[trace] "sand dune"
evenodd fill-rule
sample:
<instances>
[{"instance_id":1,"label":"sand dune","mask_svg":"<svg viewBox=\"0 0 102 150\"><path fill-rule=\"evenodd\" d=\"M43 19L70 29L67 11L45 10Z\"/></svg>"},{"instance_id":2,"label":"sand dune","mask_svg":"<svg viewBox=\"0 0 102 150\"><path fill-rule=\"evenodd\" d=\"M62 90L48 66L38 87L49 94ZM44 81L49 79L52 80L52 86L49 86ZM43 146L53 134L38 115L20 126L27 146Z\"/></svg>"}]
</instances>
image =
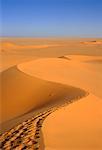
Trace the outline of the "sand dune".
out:
<instances>
[{"instance_id":1,"label":"sand dune","mask_svg":"<svg viewBox=\"0 0 102 150\"><path fill-rule=\"evenodd\" d=\"M100 60L98 61L102 60L102 56L95 56L81 55L67 55L69 56L65 56L65 57L70 59L71 60L79 62L88 62L93 61L93 62L97 60L97 61Z\"/></svg>"},{"instance_id":2,"label":"sand dune","mask_svg":"<svg viewBox=\"0 0 102 150\"><path fill-rule=\"evenodd\" d=\"M89 46L94 45L102 45L102 40L96 41L97 40L92 40L92 41L80 42L82 44L87 45L91 45Z\"/></svg>"},{"instance_id":3,"label":"sand dune","mask_svg":"<svg viewBox=\"0 0 102 150\"><path fill-rule=\"evenodd\" d=\"M73 98L81 94L78 93L82 91L84 91L73 87L59 84L45 81L37 78L35 77L28 76L28 75L18 70L16 66L5 71L1 74L2 86L2 122L6 121L23 114L42 106L43 105L49 103L47 102L52 103L58 100L59 101L64 98L66 99L71 96ZM31 66L34 67L36 66Z\"/></svg>"},{"instance_id":4,"label":"sand dune","mask_svg":"<svg viewBox=\"0 0 102 150\"><path fill-rule=\"evenodd\" d=\"M35 76L41 78L45 80L53 81L54 82L58 82L64 84L69 84L75 86L79 86L77 87L83 88L91 93L95 94L97 96L102 98L102 94L101 89L102 89L102 85L100 81L102 81L101 69L99 73L99 70L98 72L95 66L89 64L79 63L75 61L69 61L64 59L52 58L47 58L45 59L40 59L33 61L18 65L18 67L21 71L22 70L29 75ZM96 90L97 86L100 89ZM34 66L36 67L31 67Z\"/></svg>"},{"instance_id":5,"label":"sand dune","mask_svg":"<svg viewBox=\"0 0 102 150\"><path fill-rule=\"evenodd\" d=\"M6 38L2 41L5 43L0 54L2 57L2 70L6 70L1 72L0 76L2 88L2 98L1 102L2 106L2 119L0 124L2 128L0 132L3 133L0 137L2 144L2 148L10 149L18 148L20 149L25 148L53 150L68 150L66 149L74 150L78 149L80 150L84 148L86 150L102 150L101 138L102 140L102 109L101 111L102 103L102 91L101 93L102 85L102 54L100 40L89 39L83 39L81 44L80 39L76 40L63 39L24 39L20 38L12 39L6 39ZM91 43L82 43L86 41L91 41ZM41 131L42 125L43 127ZM93 55L95 56L88 56Z\"/></svg>"},{"instance_id":6,"label":"sand dune","mask_svg":"<svg viewBox=\"0 0 102 150\"><path fill-rule=\"evenodd\" d=\"M7 42L3 42L2 45L2 49L8 49L13 50L11 49L15 50L26 49L39 49L51 47L61 46L59 45L18 45L13 43Z\"/></svg>"},{"instance_id":7,"label":"sand dune","mask_svg":"<svg viewBox=\"0 0 102 150\"><path fill-rule=\"evenodd\" d=\"M3 38L1 39L0 37L0 56L1 60L0 65L0 71L6 70L6 69L15 65L19 63L25 62L31 60L33 60L37 58L54 57L59 57L69 55L87 55L102 56L102 46L100 45L94 45L90 46L90 45L85 46L84 44L80 44L80 41L84 42L87 41L101 41L101 39L80 39L72 39L64 38L66 39L56 38ZM41 48L42 47L44 48Z\"/></svg>"},{"instance_id":8,"label":"sand dune","mask_svg":"<svg viewBox=\"0 0 102 150\"><path fill-rule=\"evenodd\" d=\"M41 128L43 121L49 114L57 109L63 105L66 105L71 103L89 94L85 91L81 89L74 87L66 85L43 80L38 78L29 76L21 67L19 71L17 68L19 66L15 66L5 71L1 74L2 82L2 119L1 128L2 126L1 132L5 134L0 135L1 143L2 143L1 148L6 148L4 149L12 148L10 149L19 148L19 149L26 148L38 149L43 147L40 144ZM36 113L35 109L39 109L37 108L43 108L41 115L39 114L41 110ZM18 124L18 119L20 118L19 123L21 124ZM32 67L34 67L33 65L32 63ZM23 119L22 121L22 117L23 115ZM10 119L14 119L10 121ZM7 126L9 123L9 127ZM33 116L33 118L30 117ZM26 67L26 62L25 65ZM45 113L45 118L44 116Z\"/></svg>"},{"instance_id":9,"label":"sand dune","mask_svg":"<svg viewBox=\"0 0 102 150\"><path fill-rule=\"evenodd\" d=\"M86 98L84 98L80 103L80 101L74 104L69 107L68 106L61 109L50 115L46 120L43 126L43 130L46 150L55 149L67 150L68 149L83 149L83 147L87 150L95 148L93 149L97 150L101 150L102 146L101 142L102 134L101 135L102 127L101 129L102 123L102 113L101 109L102 105L101 99L102 97L101 93L102 85L101 80L102 82L102 72L97 71L97 67L86 63L84 61L96 59L96 57L82 56L69 56L67 57L71 59L70 60L55 58L40 59L35 61L33 61L18 65L18 68L29 75L38 77L47 80L60 83L69 84L74 86L76 85L79 87L89 91L90 95ZM97 57L98 60L101 57ZM32 66L38 66L36 67L32 68L34 67ZM98 86L98 91L97 89ZM99 97L101 98L96 98Z\"/></svg>"}]
</instances>

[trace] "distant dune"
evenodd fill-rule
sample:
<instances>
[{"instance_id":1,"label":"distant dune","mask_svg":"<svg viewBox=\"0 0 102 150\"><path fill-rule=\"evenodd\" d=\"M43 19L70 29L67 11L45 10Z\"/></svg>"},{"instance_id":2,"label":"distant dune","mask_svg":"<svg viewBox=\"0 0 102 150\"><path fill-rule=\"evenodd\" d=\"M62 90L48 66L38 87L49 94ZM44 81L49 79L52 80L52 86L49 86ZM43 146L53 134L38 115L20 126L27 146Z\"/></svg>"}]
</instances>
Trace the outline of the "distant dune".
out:
<instances>
[{"instance_id":1,"label":"distant dune","mask_svg":"<svg viewBox=\"0 0 102 150\"><path fill-rule=\"evenodd\" d=\"M102 40L97 41L95 40L91 41L89 41L81 42L79 43L86 45L102 45Z\"/></svg>"},{"instance_id":2,"label":"distant dune","mask_svg":"<svg viewBox=\"0 0 102 150\"><path fill-rule=\"evenodd\" d=\"M63 56L64 57L67 55L79 55L98 56L102 56L102 45L95 45L89 46L91 45L84 46L86 45L82 43L82 45L80 42L92 41L96 41L98 42L102 41L101 39L89 39L85 38L81 39L80 38L72 39L64 38L66 39L56 38L0 38L0 54L1 60L0 67L0 71L2 71L19 63L25 62L31 60L33 60L37 58L54 57L59 57Z\"/></svg>"},{"instance_id":3,"label":"distant dune","mask_svg":"<svg viewBox=\"0 0 102 150\"><path fill-rule=\"evenodd\" d=\"M22 49L39 49L51 47L61 46L59 45L19 45L9 42L3 42L2 45L2 49L8 49L12 50L12 49L16 50L17 48L17 50Z\"/></svg>"}]
</instances>

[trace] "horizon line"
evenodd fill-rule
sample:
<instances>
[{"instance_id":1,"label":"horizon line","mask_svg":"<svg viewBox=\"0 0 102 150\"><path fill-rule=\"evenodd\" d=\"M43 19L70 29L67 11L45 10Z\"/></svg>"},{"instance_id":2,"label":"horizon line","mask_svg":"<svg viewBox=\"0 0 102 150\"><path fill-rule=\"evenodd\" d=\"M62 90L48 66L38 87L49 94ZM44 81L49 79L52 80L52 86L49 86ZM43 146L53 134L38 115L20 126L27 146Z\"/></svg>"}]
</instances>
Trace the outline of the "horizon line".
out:
<instances>
[{"instance_id":1,"label":"horizon line","mask_svg":"<svg viewBox=\"0 0 102 150\"><path fill-rule=\"evenodd\" d=\"M60 38L58 39L63 38L94 38L92 39L96 38L100 38L98 39L102 38L102 37L98 36L90 37L92 36L0 36L0 38Z\"/></svg>"}]
</instances>

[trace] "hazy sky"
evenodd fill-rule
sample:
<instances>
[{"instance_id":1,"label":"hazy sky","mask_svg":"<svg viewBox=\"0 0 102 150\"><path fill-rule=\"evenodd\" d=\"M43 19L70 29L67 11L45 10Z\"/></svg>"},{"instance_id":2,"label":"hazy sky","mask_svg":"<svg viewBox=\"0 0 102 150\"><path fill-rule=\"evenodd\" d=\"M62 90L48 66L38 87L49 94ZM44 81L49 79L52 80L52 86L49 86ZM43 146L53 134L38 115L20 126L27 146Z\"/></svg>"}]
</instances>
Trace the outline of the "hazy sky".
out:
<instances>
[{"instance_id":1,"label":"hazy sky","mask_svg":"<svg viewBox=\"0 0 102 150\"><path fill-rule=\"evenodd\" d=\"M55 36L67 36L94 37L102 37L102 0L0 0L1 1L2 13L2 32L2 36L32 36L36 37Z\"/></svg>"}]
</instances>

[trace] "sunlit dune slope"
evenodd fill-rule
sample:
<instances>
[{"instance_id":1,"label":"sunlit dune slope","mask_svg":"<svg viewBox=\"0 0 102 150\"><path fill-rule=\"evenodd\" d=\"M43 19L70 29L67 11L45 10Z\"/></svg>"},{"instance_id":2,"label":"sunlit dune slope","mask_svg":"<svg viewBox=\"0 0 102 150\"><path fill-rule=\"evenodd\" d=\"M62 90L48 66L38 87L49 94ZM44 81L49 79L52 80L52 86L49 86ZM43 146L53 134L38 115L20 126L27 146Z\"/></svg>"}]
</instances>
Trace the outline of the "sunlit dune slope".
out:
<instances>
[{"instance_id":1,"label":"sunlit dune slope","mask_svg":"<svg viewBox=\"0 0 102 150\"><path fill-rule=\"evenodd\" d=\"M102 56L95 56L81 55L66 55L65 57L70 59L71 60L79 62L92 62L96 61L96 60L101 62L102 60Z\"/></svg>"},{"instance_id":2,"label":"sunlit dune slope","mask_svg":"<svg viewBox=\"0 0 102 150\"><path fill-rule=\"evenodd\" d=\"M81 150L85 149L86 150L101 150L102 148L102 100L98 98L91 94L90 95L84 98L83 98L79 101L63 108L53 113L49 116L48 116L43 125L43 128L44 138L46 150L55 150L53 149L60 150L77 150L75 149Z\"/></svg>"},{"instance_id":3,"label":"sunlit dune slope","mask_svg":"<svg viewBox=\"0 0 102 150\"><path fill-rule=\"evenodd\" d=\"M92 64L93 65L86 63L82 63L78 61L78 62L74 60L70 60L55 58L47 58L45 59L40 59L22 64L18 65L18 67L21 71L22 70L29 75L34 76L47 80L55 82L63 83L64 84L68 84L82 88L83 88L86 90L87 90L97 96L102 98L102 91L101 93L102 86L102 82L101 84L102 78L102 72L100 68L102 68L102 66L98 67L100 66L96 67L96 66ZM31 66L35 66L34 68ZM98 91L97 89L98 86Z\"/></svg>"}]
</instances>

